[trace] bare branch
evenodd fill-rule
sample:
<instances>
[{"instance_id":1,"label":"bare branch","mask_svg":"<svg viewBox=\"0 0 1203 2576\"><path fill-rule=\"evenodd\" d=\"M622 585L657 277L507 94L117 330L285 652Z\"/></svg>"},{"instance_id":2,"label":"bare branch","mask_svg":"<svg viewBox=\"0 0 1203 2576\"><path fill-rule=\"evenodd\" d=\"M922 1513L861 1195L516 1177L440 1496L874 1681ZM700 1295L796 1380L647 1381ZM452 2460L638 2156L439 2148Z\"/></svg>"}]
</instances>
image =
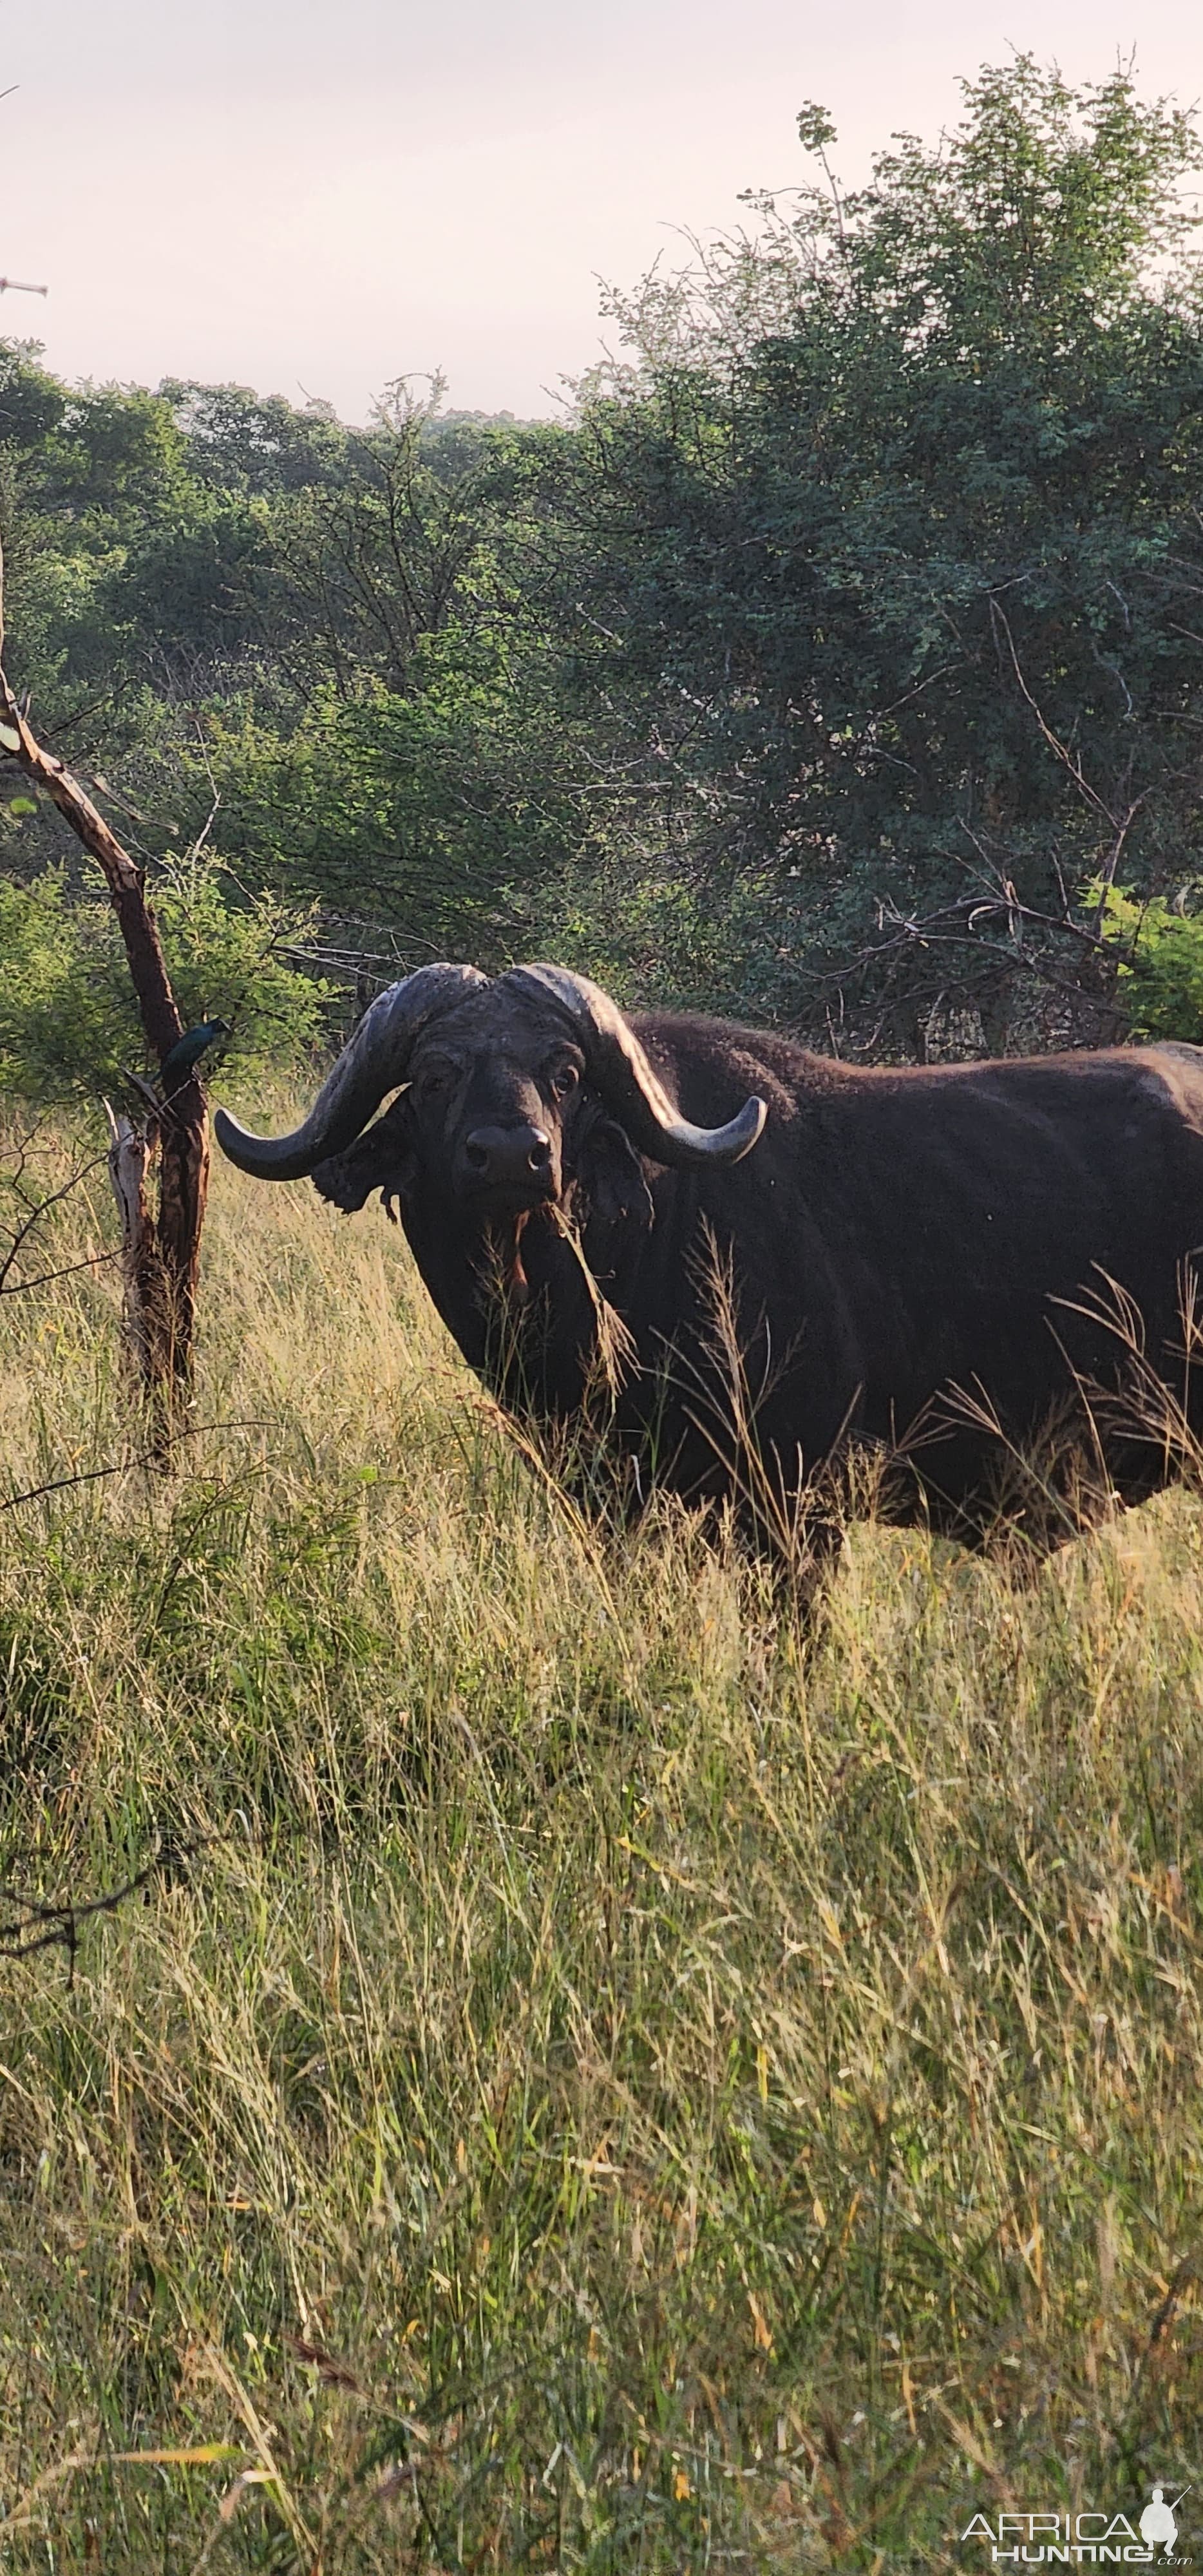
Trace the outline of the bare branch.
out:
<instances>
[{"instance_id":1,"label":"bare branch","mask_svg":"<svg viewBox=\"0 0 1203 2576\"><path fill-rule=\"evenodd\" d=\"M212 1432L252 1429L271 1430L277 1427L270 1419L248 1418L187 1425L172 1434L166 1443L159 1441L150 1449L91 1470L81 1471L49 1480L35 1488L27 1489L0 1498L0 1513L4 1513L57 1492L107 1479L145 1467L161 1467L164 1445L171 1450L185 1441Z\"/></svg>"},{"instance_id":2,"label":"bare branch","mask_svg":"<svg viewBox=\"0 0 1203 2576\"><path fill-rule=\"evenodd\" d=\"M86 1921L114 1913L121 1904L148 1885L161 1869L177 1869L204 1847L222 1838L209 1832L178 1841L170 1838L160 1844L151 1861L122 1885L102 1897L44 1902L0 1883L0 1902L16 1909L10 1920L0 1922L0 1957L19 1960L51 1947L65 1947L69 1958L68 1985L72 1987L81 1925Z\"/></svg>"},{"instance_id":3,"label":"bare branch","mask_svg":"<svg viewBox=\"0 0 1203 2576\"><path fill-rule=\"evenodd\" d=\"M78 1167L64 1184L30 1207L23 1223L16 1229L7 1252L0 1261L0 1294L17 1294L22 1286L34 1286L40 1282L9 1283L9 1275L25 1243L48 1211L62 1202L86 1175L107 1158L102 1152ZM18 1172L8 1186L18 1188L24 1169L24 1151L22 1151Z\"/></svg>"},{"instance_id":4,"label":"bare branch","mask_svg":"<svg viewBox=\"0 0 1203 2576\"><path fill-rule=\"evenodd\" d=\"M193 1070L174 1095L171 1116L163 1118L158 1103L151 1138L159 1147L158 1213L145 1232L145 1256L135 1276L127 1263L127 1298L137 1294L143 1309L130 1337L140 1353L143 1388L160 1417L160 1430L165 1436L175 1402L190 1385L200 1238L206 1201L209 1161L207 1110L202 1082ZM3 557L0 553L0 744L53 802L104 874L120 927L143 1028L161 1066L185 1033L168 974L153 909L145 892L145 876L65 764L38 742L3 668Z\"/></svg>"}]
</instances>

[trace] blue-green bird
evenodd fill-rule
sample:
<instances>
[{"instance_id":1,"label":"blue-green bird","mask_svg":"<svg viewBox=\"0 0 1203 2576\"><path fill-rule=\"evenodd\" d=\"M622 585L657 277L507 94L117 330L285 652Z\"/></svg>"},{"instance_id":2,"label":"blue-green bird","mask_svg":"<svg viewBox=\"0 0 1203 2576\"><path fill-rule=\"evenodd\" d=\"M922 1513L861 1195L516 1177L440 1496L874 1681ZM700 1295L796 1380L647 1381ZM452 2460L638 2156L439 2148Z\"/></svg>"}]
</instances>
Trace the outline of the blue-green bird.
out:
<instances>
[{"instance_id":1,"label":"blue-green bird","mask_svg":"<svg viewBox=\"0 0 1203 2576\"><path fill-rule=\"evenodd\" d=\"M220 1038L231 1035L230 1023L219 1017L197 1024L185 1032L171 1048L162 1063L160 1077L163 1093L168 1096L187 1079L204 1053Z\"/></svg>"}]
</instances>

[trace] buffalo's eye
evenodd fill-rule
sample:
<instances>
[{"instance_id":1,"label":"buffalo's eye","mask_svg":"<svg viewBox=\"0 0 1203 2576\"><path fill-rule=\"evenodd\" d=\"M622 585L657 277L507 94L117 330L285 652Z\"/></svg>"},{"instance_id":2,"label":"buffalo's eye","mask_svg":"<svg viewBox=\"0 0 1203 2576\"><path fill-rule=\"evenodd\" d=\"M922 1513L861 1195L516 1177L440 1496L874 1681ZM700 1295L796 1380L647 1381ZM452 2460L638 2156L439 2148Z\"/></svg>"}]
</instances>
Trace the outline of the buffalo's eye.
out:
<instances>
[{"instance_id":1,"label":"buffalo's eye","mask_svg":"<svg viewBox=\"0 0 1203 2576\"><path fill-rule=\"evenodd\" d=\"M550 1079L550 1086L555 1098L566 1099L579 1086L580 1076L578 1068L568 1060L553 1069Z\"/></svg>"},{"instance_id":2,"label":"buffalo's eye","mask_svg":"<svg viewBox=\"0 0 1203 2576\"><path fill-rule=\"evenodd\" d=\"M453 1081L453 1069L448 1065L435 1065L424 1070L418 1080L417 1087L420 1097L425 1100L438 1098L448 1091Z\"/></svg>"}]
</instances>

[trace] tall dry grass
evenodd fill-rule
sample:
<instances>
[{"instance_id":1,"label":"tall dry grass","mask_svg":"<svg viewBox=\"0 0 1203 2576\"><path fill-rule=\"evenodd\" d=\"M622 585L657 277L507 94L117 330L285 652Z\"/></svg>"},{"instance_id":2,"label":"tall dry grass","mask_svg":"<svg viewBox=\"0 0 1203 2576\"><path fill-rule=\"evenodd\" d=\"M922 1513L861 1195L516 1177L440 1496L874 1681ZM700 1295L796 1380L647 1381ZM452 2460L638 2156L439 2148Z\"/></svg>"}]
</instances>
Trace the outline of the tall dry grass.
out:
<instances>
[{"instance_id":1,"label":"tall dry grass","mask_svg":"<svg viewBox=\"0 0 1203 2576\"><path fill-rule=\"evenodd\" d=\"M807 1635L762 1572L667 1509L623 1538L591 1530L516 1453L443 1340L396 1236L374 1215L345 1224L302 1188L258 1189L220 1166L207 1236L197 1426L167 1483L130 1468L0 1512L1 1877L41 1898L103 1895L162 1852L149 1886L60 1949L0 1964L0 2564L30 2570L656 2569L973 2567L983 2546L956 2542L975 2510L1141 2509L1152 2480L1203 2480L1202 1513L1184 1494L1119 1520L1027 1581L909 1534L858 1527ZM0 1303L5 1493L112 1465L132 1444L115 1358L115 1281L106 1267ZM83 1186L54 1221L59 1258L110 1239L108 1210Z\"/></svg>"}]
</instances>

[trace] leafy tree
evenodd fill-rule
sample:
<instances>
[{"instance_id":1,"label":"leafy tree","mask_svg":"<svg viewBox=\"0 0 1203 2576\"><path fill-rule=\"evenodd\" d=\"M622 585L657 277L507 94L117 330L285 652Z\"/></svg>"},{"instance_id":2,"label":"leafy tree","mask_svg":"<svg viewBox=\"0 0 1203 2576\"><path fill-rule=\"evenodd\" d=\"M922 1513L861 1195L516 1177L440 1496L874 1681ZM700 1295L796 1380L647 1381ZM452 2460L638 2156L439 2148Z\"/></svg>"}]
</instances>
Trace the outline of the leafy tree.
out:
<instances>
[{"instance_id":1,"label":"leafy tree","mask_svg":"<svg viewBox=\"0 0 1203 2576\"><path fill-rule=\"evenodd\" d=\"M281 492L325 487L338 490L346 476L349 435L325 403L311 400L299 411L280 396L262 397L240 385L208 386L189 380L167 379L158 388L185 445L190 471L197 482L223 498L255 496L269 500Z\"/></svg>"},{"instance_id":2,"label":"leafy tree","mask_svg":"<svg viewBox=\"0 0 1203 2576\"><path fill-rule=\"evenodd\" d=\"M580 430L581 482L592 498L596 541L587 599L614 639L611 673L645 708L670 710L672 758L716 783L727 844L770 862L776 894L759 974L780 1005L805 1012L816 970L870 946L875 899L905 916L962 901L965 920L1008 880L1032 910L1056 916L1093 866L1123 863L1148 885L1199 841L1199 645L1193 607L1203 562L1196 502L1203 451L1203 322L1198 269L1179 258L1187 225L1177 186L1199 157L1191 123L1165 102L1141 103L1127 73L1077 93L1024 57L966 87L966 120L935 152L904 136L855 197L811 186L788 209L759 198L760 229L615 307L633 354L628 368L589 387ZM914 945L905 982L911 998L973 965ZM801 118L803 141L826 155L830 125L813 109ZM981 973L1000 973L993 938Z\"/></svg>"},{"instance_id":3,"label":"leafy tree","mask_svg":"<svg viewBox=\"0 0 1203 2576\"><path fill-rule=\"evenodd\" d=\"M0 348L0 529L10 549L13 644L50 736L110 783L152 864L212 820L212 837L247 882L345 915L341 933L415 962L435 950L500 962L517 947L557 948L620 987L783 1016L844 1043L912 1047L948 1009L997 1043L1120 1026L1137 996L1104 894L1129 888L1145 923L1200 866L1203 292L1182 185L1200 159L1192 121L1164 100L1141 100L1128 72L1078 90L1025 56L966 85L963 121L934 148L897 136L862 191L843 197L832 173L832 121L813 105L798 120L817 178L785 196L752 198L747 230L609 304L626 342L558 426L443 414L440 388L392 387L365 431L238 387L67 388L25 343ZM2 863L29 880L61 854L43 813L8 810Z\"/></svg>"},{"instance_id":4,"label":"leafy tree","mask_svg":"<svg viewBox=\"0 0 1203 2576\"><path fill-rule=\"evenodd\" d=\"M75 892L61 865L25 885L0 875L0 949L7 966L0 992L0 1084L31 1099L126 1097L139 1112L142 1104L125 1080L126 1070L151 1071L113 909L101 895ZM177 1001L187 1027L215 1015L231 1024L226 1057L249 1066L290 1057L312 1045L322 1030L327 985L293 963L296 949L312 931L312 921L269 901L246 903L217 861L189 856L161 872L153 888L155 911Z\"/></svg>"}]
</instances>

